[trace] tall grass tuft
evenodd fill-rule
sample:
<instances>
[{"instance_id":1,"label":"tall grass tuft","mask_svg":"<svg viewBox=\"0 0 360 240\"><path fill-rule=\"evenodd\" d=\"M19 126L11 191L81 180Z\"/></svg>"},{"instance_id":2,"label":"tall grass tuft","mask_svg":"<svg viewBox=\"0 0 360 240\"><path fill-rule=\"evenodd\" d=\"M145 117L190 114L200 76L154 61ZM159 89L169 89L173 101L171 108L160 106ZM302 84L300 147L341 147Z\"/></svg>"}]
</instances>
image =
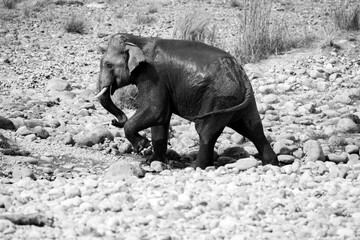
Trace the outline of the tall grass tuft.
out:
<instances>
[{"instance_id":1,"label":"tall grass tuft","mask_svg":"<svg viewBox=\"0 0 360 240\"><path fill-rule=\"evenodd\" d=\"M187 40L204 42L213 46L215 42L216 30L216 26L213 24L211 24L211 17L204 12L195 12L195 11L186 14L178 19L175 23L173 34L174 38Z\"/></svg>"},{"instance_id":2,"label":"tall grass tuft","mask_svg":"<svg viewBox=\"0 0 360 240\"><path fill-rule=\"evenodd\" d=\"M270 29L270 23L271 1L263 0L244 0L244 4L245 8L240 22L240 46L237 50L240 59L242 63L253 62L266 58L271 52L270 46L271 46ZM278 28L279 31L282 28Z\"/></svg>"},{"instance_id":3,"label":"tall grass tuft","mask_svg":"<svg viewBox=\"0 0 360 240\"><path fill-rule=\"evenodd\" d=\"M15 8L18 1L19 0L2 0L2 2L5 7L5 8L9 9L13 9Z\"/></svg>"},{"instance_id":4,"label":"tall grass tuft","mask_svg":"<svg viewBox=\"0 0 360 240\"><path fill-rule=\"evenodd\" d=\"M240 7L241 5L241 4L240 0L230 0L229 2L231 7L236 8Z\"/></svg>"},{"instance_id":5,"label":"tall grass tuft","mask_svg":"<svg viewBox=\"0 0 360 240\"><path fill-rule=\"evenodd\" d=\"M309 44L314 38L307 33L306 29L301 37L297 37L291 36L287 23L282 19L271 19L272 0L243 0L244 11L242 15L240 15L240 40L239 47L236 49L236 53L240 61L243 63L255 62L266 58L272 54L280 53L295 47Z\"/></svg>"},{"instance_id":6,"label":"tall grass tuft","mask_svg":"<svg viewBox=\"0 0 360 240\"><path fill-rule=\"evenodd\" d=\"M350 2L347 1L342 3L334 10L333 15L334 22L337 27L342 30L351 31L355 31L360 30L360 6L358 5L354 6L348 3Z\"/></svg>"},{"instance_id":7,"label":"tall grass tuft","mask_svg":"<svg viewBox=\"0 0 360 240\"><path fill-rule=\"evenodd\" d=\"M65 28L66 32L70 33L74 33L83 34L85 33L85 23L84 21L80 19L75 16L74 16L65 24Z\"/></svg>"}]
</instances>

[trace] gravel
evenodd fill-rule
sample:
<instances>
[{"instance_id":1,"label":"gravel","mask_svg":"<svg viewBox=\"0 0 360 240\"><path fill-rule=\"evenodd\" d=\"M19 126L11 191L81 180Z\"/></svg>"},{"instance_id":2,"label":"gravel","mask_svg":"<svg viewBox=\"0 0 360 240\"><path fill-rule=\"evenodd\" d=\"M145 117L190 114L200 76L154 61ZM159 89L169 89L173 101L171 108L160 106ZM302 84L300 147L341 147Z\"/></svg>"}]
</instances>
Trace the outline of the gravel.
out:
<instances>
[{"instance_id":1,"label":"gravel","mask_svg":"<svg viewBox=\"0 0 360 240\"><path fill-rule=\"evenodd\" d=\"M281 167L263 166L257 158L257 151L253 144L227 127L216 143L215 166L202 170L189 168L197 153L199 140L193 124L176 116L172 117L168 152L169 164L154 162L149 165L144 163L145 157L152 153L148 148L139 155L135 155L123 131L109 124L113 117L94 100L100 55L97 49L115 30L150 36L171 37L171 28L175 17L203 3L214 13L223 37L218 44L231 52L236 41L235 35L224 31L236 32L237 21L229 23L228 18L236 16L238 9L225 6L220 1L188 3L157 1L156 24L144 26L134 23L135 16L132 4L116 5L98 2L73 5L70 1L53 1L40 12L33 11L26 21L21 20L23 5L1 17L0 40L0 239L195 239L271 239L359 239L360 209L360 135L359 131L360 117L360 69L358 55L354 54L359 48L359 38L334 40L342 49L313 49L297 51L274 57L257 64L249 64L244 67L251 80L265 132L281 162ZM81 35L65 33L62 27L65 20L75 12L81 13L88 22L87 34ZM276 4L274 8L277 14L284 11L300 21L309 18L316 27L316 14L304 10L306 3L291 11L291 5ZM147 11L148 3L139 5L138 11ZM124 11L123 19L114 18L118 11ZM135 110L125 109L126 116L131 116ZM323 5L313 4L314 13ZM140 133L151 138L149 129ZM332 1L323 1L326 6Z\"/></svg>"}]
</instances>

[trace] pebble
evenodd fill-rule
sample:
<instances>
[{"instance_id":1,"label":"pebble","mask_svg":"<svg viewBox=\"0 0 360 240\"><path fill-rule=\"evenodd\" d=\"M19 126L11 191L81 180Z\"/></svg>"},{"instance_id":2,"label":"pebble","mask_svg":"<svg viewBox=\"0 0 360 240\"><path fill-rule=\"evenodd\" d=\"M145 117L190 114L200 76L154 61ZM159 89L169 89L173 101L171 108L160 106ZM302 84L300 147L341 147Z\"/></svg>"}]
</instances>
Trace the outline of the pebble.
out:
<instances>
[{"instance_id":1,"label":"pebble","mask_svg":"<svg viewBox=\"0 0 360 240\"><path fill-rule=\"evenodd\" d=\"M294 162L295 158L294 156L290 155L278 155L278 161L282 163L289 164Z\"/></svg>"},{"instance_id":2,"label":"pebble","mask_svg":"<svg viewBox=\"0 0 360 240\"><path fill-rule=\"evenodd\" d=\"M341 154L337 154L331 153L327 155L328 160L336 163L346 162L348 161L348 157L346 153L344 152Z\"/></svg>"},{"instance_id":3,"label":"pebble","mask_svg":"<svg viewBox=\"0 0 360 240\"><path fill-rule=\"evenodd\" d=\"M352 120L348 118L342 118L337 124L337 128L342 132L355 132L359 130L359 128L357 124Z\"/></svg>"},{"instance_id":4,"label":"pebble","mask_svg":"<svg viewBox=\"0 0 360 240\"><path fill-rule=\"evenodd\" d=\"M313 161L320 160L324 161L325 160L325 156L321 147L318 141L314 140L309 140L304 143L303 148L306 158L309 161Z\"/></svg>"},{"instance_id":5,"label":"pebble","mask_svg":"<svg viewBox=\"0 0 360 240\"><path fill-rule=\"evenodd\" d=\"M230 168L235 168L239 171L241 171L246 170L250 168L255 167L258 165L258 160L257 160L254 158L248 157L250 158L244 158L236 161L236 163L232 163L225 165L225 167Z\"/></svg>"},{"instance_id":6,"label":"pebble","mask_svg":"<svg viewBox=\"0 0 360 240\"><path fill-rule=\"evenodd\" d=\"M191 239L195 237L202 239L356 239L360 237L357 228L360 222L358 181L360 171L358 126L360 89L358 85L360 72L357 62L348 58L342 49L329 55L313 54L305 59L299 59L284 66L276 64L268 71L253 70L249 72L266 136L270 141L282 166L262 166L259 160L249 156L259 156L256 147L245 137L226 128L216 143L215 165L204 170L185 168L197 154L199 141L194 124L174 116L171 121L172 128L169 132L169 142L173 151L168 151L170 166L154 161L146 173L140 164L146 157L133 154L131 145L126 139L123 130L111 126L112 117L93 98L97 89L95 78L98 74L99 56L91 45L100 40L105 41L110 34L100 29L95 35L104 39L91 39L92 35L78 35L63 33L41 34L42 41L54 43L38 43L37 35L50 29L38 21L28 30L24 31L22 24L15 26L8 20L5 31L0 31L10 44L1 45L0 68L12 78L2 78L2 84L12 83L7 96L0 95L0 131L12 141L0 140L0 215L19 213L31 213L48 214L56 220L53 226L40 227L16 225L7 220L0 219L0 239L97 239ZM30 148L31 156L4 155L2 151L14 142L22 148ZM142 35L157 36L165 20L158 17L158 24L141 28ZM106 12L110 5L102 3L88 3L87 8L100 8ZM104 23L110 32L118 26L110 16ZM131 27L125 31L138 34L138 29ZM151 139L150 131L146 130L140 133ZM347 40L335 42L346 48ZM129 117L135 112L124 110ZM55 61L52 56L62 56ZM153 151L149 149L143 155L149 154ZM276 6L279 11L285 8Z\"/></svg>"}]
</instances>

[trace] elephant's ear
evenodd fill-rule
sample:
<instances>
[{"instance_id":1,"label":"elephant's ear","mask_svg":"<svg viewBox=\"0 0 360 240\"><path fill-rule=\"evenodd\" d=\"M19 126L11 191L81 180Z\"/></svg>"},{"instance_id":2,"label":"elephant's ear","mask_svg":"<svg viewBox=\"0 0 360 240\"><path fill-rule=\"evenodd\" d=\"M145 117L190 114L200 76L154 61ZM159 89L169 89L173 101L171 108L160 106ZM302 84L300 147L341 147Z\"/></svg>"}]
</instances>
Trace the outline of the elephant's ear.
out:
<instances>
[{"instance_id":1,"label":"elephant's ear","mask_svg":"<svg viewBox=\"0 0 360 240\"><path fill-rule=\"evenodd\" d=\"M141 49L134 44L127 42L126 45L126 50L128 50L129 54L128 67L131 73L139 64L139 63L145 61L145 57Z\"/></svg>"}]
</instances>

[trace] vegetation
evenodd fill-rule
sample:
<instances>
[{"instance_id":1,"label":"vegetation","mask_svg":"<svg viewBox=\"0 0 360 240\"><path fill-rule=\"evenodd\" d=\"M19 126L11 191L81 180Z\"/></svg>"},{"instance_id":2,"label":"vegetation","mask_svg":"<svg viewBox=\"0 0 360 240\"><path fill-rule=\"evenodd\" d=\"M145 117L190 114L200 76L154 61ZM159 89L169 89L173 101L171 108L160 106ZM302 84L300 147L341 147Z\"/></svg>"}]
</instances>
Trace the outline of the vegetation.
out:
<instances>
[{"instance_id":1,"label":"vegetation","mask_svg":"<svg viewBox=\"0 0 360 240\"><path fill-rule=\"evenodd\" d=\"M334 22L337 27L342 30L351 31L351 30L355 31L360 30L360 23L359 25L360 17L360 6L358 5L354 6L350 5L348 1L344 2L346 3L342 3L334 10L333 15Z\"/></svg>"},{"instance_id":2,"label":"vegetation","mask_svg":"<svg viewBox=\"0 0 360 240\"><path fill-rule=\"evenodd\" d=\"M154 13L158 12L158 8L154 5L150 5L148 8L148 13Z\"/></svg>"},{"instance_id":3,"label":"vegetation","mask_svg":"<svg viewBox=\"0 0 360 240\"><path fill-rule=\"evenodd\" d=\"M198 41L204 42L211 45L214 45L216 32L216 26L213 24L211 24L211 17L204 12L194 12L189 13L178 19L175 23L173 34L174 38L187 40Z\"/></svg>"},{"instance_id":4,"label":"vegetation","mask_svg":"<svg viewBox=\"0 0 360 240\"><path fill-rule=\"evenodd\" d=\"M239 46L236 52L239 58L242 63L255 62L266 58L270 55L280 53L295 47L305 45L314 40L314 36L309 35L305 26L303 35L295 37L291 36L287 25L285 21L281 19L271 21L271 14L272 0L244 0L244 6L246 6L241 16L240 27L240 41Z\"/></svg>"},{"instance_id":5,"label":"vegetation","mask_svg":"<svg viewBox=\"0 0 360 240\"><path fill-rule=\"evenodd\" d=\"M15 8L17 3L18 3L18 0L2 0L2 2L5 7L5 8L9 9L13 9Z\"/></svg>"},{"instance_id":6,"label":"vegetation","mask_svg":"<svg viewBox=\"0 0 360 240\"><path fill-rule=\"evenodd\" d=\"M66 32L70 33L74 33L83 34L85 33L85 23L84 21L80 19L75 16L74 16L66 23L65 28Z\"/></svg>"},{"instance_id":7,"label":"vegetation","mask_svg":"<svg viewBox=\"0 0 360 240\"><path fill-rule=\"evenodd\" d=\"M232 7L236 8L241 6L241 4L240 0L230 0L229 2L231 7Z\"/></svg>"}]
</instances>

